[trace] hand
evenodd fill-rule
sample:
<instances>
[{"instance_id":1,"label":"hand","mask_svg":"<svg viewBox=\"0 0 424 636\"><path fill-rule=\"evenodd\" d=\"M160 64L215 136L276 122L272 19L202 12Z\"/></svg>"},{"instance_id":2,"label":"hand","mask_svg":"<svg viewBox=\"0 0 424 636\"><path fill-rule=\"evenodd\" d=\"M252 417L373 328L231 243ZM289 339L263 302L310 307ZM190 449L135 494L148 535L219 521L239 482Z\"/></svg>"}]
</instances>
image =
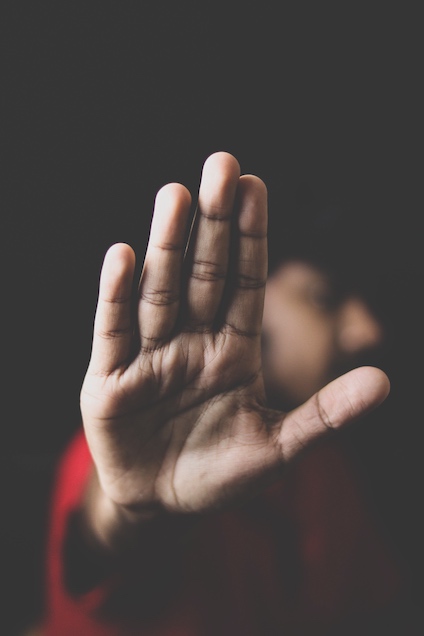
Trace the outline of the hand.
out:
<instances>
[{"instance_id":1,"label":"hand","mask_svg":"<svg viewBox=\"0 0 424 636\"><path fill-rule=\"evenodd\" d=\"M240 176L239 164L233 156L222 152L210 156L204 164L195 220L187 243L191 196L181 184L167 184L157 195L148 247L137 295L133 299L135 254L128 244L114 244L106 255L102 271L91 359L80 395L83 422L103 494L114 506L140 513L158 508L173 512L197 512L213 509L250 491L297 455L310 441L353 420L380 404L390 389L386 375L378 369L366 367L352 371L328 385L299 408L287 414L267 409L261 367L260 335L267 266L267 194L265 184L255 175Z\"/></svg>"}]
</instances>

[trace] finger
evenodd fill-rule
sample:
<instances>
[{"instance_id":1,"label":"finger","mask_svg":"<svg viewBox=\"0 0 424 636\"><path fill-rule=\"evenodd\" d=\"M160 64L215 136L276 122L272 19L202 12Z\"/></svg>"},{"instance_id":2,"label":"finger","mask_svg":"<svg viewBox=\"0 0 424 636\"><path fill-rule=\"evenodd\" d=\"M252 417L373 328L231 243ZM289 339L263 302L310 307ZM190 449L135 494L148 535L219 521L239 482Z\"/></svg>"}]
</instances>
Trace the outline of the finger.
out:
<instances>
[{"instance_id":1,"label":"finger","mask_svg":"<svg viewBox=\"0 0 424 636\"><path fill-rule=\"evenodd\" d=\"M172 183L163 187L157 194L149 241L139 287L139 293L140 299L138 313L141 345L143 349L153 348L161 344L170 334L175 324L180 305L181 273L191 201L191 196L188 190L180 184Z\"/></svg>"},{"instance_id":2,"label":"finger","mask_svg":"<svg viewBox=\"0 0 424 636\"><path fill-rule=\"evenodd\" d=\"M219 152L209 156L204 165L199 192L198 205L186 260L187 278L186 297L188 327L196 329L208 329L213 322L221 302L227 273L233 208L240 170L237 160L231 154Z\"/></svg>"},{"instance_id":3,"label":"finger","mask_svg":"<svg viewBox=\"0 0 424 636\"><path fill-rule=\"evenodd\" d=\"M229 279L229 289L227 295L228 307L226 311L225 323L228 329L238 334L254 337L259 335L261 331L264 295L267 273L267 191L264 182L256 176L250 175L240 177L237 195L238 203L238 228L237 243L235 247L236 258Z\"/></svg>"},{"instance_id":4,"label":"finger","mask_svg":"<svg viewBox=\"0 0 424 636\"><path fill-rule=\"evenodd\" d=\"M388 395L390 388L389 378L382 370L372 367L360 367L341 376L327 385L312 397L304 404L287 415L281 429L279 439L284 459L288 460L300 451L311 441L343 426L363 416L378 406Z\"/></svg>"},{"instance_id":5,"label":"finger","mask_svg":"<svg viewBox=\"0 0 424 636\"><path fill-rule=\"evenodd\" d=\"M132 288L135 263L135 253L129 245L119 243L110 247L105 256L100 278L99 295L94 324L94 333L90 367L91 372L95 374L110 374L127 361L130 353L132 334L131 305Z\"/></svg>"}]
</instances>

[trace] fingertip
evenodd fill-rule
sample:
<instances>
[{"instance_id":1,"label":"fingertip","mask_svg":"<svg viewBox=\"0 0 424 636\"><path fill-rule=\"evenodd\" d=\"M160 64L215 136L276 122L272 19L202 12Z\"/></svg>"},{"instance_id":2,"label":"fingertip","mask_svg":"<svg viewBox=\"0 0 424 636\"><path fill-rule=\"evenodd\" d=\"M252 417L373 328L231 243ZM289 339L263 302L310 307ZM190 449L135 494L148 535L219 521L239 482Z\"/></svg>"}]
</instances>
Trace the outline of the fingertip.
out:
<instances>
[{"instance_id":1,"label":"fingertip","mask_svg":"<svg viewBox=\"0 0 424 636\"><path fill-rule=\"evenodd\" d=\"M113 278L118 278L130 272L132 273L135 267L136 257L134 250L129 244L123 242L119 242L111 245L107 250L104 259L102 269L102 278L113 276Z\"/></svg>"},{"instance_id":2,"label":"fingertip","mask_svg":"<svg viewBox=\"0 0 424 636\"><path fill-rule=\"evenodd\" d=\"M191 206L191 195L188 189L183 184L176 182L171 182L162 186L158 191L155 198L155 205L156 207L159 203L161 206L165 204L167 207L171 204L175 205L175 203L186 206Z\"/></svg>"},{"instance_id":3,"label":"fingertip","mask_svg":"<svg viewBox=\"0 0 424 636\"><path fill-rule=\"evenodd\" d=\"M133 253L133 249L128 243L122 242L118 242L109 246L107 250L106 255L111 255L115 257L124 257L129 252Z\"/></svg>"},{"instance_id":4,"label":"fingertip","mask_svg":"<svg viewBox=\"0 0 424 636\"><path fill-rule=\"evenodd\" d=\"M389 395L391 388L390 380L386 373L381 368L370 366L364 366L358 368L353 371L356 375L361 386L366 387L368 390L372 405L377 405L383 402Z\"/></svg>"},{"instance_id":5,"label":"fingertip","mask_svg":"<svg viewBox=\"0 0 424 636\"><path fill-rule=\"evenodd\" d=\"M256 189L263 196L268 194L268 190L266 185L264 181L258 176L253 174L245 174L240 177L240 187L250 187Z\"/></svg>"},{"instance_id":6,"label":"fingertip","mask_svg":"<svg viewBox=\"0 0 424 636\"><path fill-rule=\"evenodd\" d=\"M268 197L268 193L266 185L262 179L254 175L248 175L240 176L238 187L238 195L240 206L239 226L241 231L250 234L266 238L268 221L267 213Z\"/></svg>"},{"instance_id":7,"label":"fingertip","mask_svg":"<svg viewBox=\"0 0 424 636\"><path fill-rule=\"evenodd\" d=\"M110 260L112 259L117 262L126 262L135 259L135 253L132 247L128 243L122 242L118 242L111 245L107 250L105 255L105 259Z\"/></svg>"},{"instance_id":8,"label":"fingertip","mask_svg":"<svg viewBox=\"0 0 424 636\"><path fill-rule=\"evenodd\" d=\"M203 171L211 169L234 176L240 176L241 169L238 161L234 155L226 151L217 151L208 156L204 163Z\"/></svg>"},{"instance_id":9,"label":"fingertip","mask_svg":"<svg viewBox=\"0 0 424 636\"><path fill-rule=\"evenodd\" d=\"M324 412L331 414L328 419L332 422L335 428L363 416L377 408L387 397L390 391L390 382L386 373L379 368L371 366L362 366L348 372L332 382L319 392ZM332 405L327 408L326 404Z\"/></svg>"},{"instance_id":10,"label":"fingertip","mask_svg":"<svg viewBox=\"0 0 424 636\"><path fill-rule=\"evenodd\" d=\"M298 408L289 413L282 423L280 438L281 445L284 450L284 457L286 461L303 450L305 446L315 439L329 434L329 432L350 424L374 410L386 399L390 390L390 382L386 373L378 368L370 366L364 366L353 369L329 383Z\"/></svg>"},{"instance_id":11,"label":"fingertip","mask_svg":"<svg viewBox=\"0 0 424 636\"><path fill-rule=\"evenodd\" d=\"M182 248L185 240L186 228L190 213L192 199L189 190L182 184L176 182L172 182L163 186L156 194L153 217L150 230L149 247L158 245L176 248Z\"/></svg>"}]
</instances>

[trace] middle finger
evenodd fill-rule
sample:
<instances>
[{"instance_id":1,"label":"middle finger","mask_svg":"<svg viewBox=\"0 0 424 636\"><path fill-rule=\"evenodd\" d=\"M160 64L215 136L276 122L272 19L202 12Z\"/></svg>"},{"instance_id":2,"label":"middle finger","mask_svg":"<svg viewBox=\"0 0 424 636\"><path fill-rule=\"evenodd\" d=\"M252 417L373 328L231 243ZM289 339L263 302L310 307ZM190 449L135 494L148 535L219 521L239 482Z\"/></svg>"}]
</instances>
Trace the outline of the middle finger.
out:
<instances>
[{"instance_id":1,"label":"middle finger","mask_svg":"<svg viewBox=\"0 0 424 636\"><path fill-rule=\"evenodd\" d=\"M186 262L187 272L186 295L188 328L196 330L209 330L219 309L222 299L228 267L230 239L234 202L241 168L233 156L225 152L216 152L205 161L199 192L198 206L189 243Z\"/></svg>"}]
</instances>

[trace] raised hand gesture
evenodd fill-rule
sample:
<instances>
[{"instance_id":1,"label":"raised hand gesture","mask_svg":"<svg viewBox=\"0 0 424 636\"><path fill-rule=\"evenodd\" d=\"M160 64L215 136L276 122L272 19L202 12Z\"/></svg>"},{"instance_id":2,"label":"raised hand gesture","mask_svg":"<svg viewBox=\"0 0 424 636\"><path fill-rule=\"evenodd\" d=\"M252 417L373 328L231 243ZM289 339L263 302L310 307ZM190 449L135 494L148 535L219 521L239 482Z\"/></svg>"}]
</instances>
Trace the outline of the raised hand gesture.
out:
<instances>
[{"instance_id":1,"label":"raised hand gesture","mask_svg":"<svg viewBox=\"0 0 424 636\"><path fill-rule=\"evenodd\" d=\"M140 282L134 296L135 255L129 244L114 244L106 254L101 277L91 360L81 391L81 406L85 431L96 469L104 507L137 516L163 510L170 512L198 512L213 509L249 493L283 467L313 439L355 419L379 404L386 396L390 387L386 375L378 369L366 367L352 371L328 385L297 409L287 414L267 409L261 366L261 325L267 269L267 190L262 180L252 175L240 175L240 165L232 155L222 152L209 156L203 169L195 218L190 228L191 195L182 184L166 184L157 194L150 236Z\"/></svg>"}]
</instances>

